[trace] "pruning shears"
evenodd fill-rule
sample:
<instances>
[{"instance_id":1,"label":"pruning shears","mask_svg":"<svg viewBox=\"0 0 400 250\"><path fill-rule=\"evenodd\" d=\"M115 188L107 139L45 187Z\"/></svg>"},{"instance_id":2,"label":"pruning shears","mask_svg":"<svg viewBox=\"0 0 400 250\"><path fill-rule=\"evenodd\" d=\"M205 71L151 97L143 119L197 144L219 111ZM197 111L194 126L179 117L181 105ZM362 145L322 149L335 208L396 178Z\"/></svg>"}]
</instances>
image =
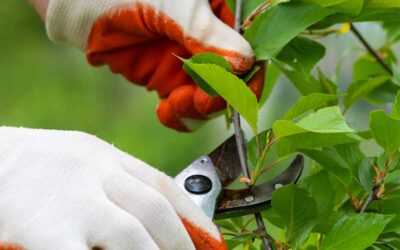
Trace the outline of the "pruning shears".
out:
<instances>
[{"instance_id":1,"label":"pruning shears","mask_svg":"<svg viewBox=\"0 0 400 250\"><path fill-rule=\"evenodd\" d=\"M270 206L273 192L283 185L295 183L297 182L302 172L304 164L303 156L297 155L288 168L271 180L265 183L247 188L234 190L226 188L241 175L242 170L238 153L235 137L233 135L207 156L201 156L175 177L175 181L189 196L211 219L221 219L247 215L263 211Z\"/></svg>"}]
</instances>

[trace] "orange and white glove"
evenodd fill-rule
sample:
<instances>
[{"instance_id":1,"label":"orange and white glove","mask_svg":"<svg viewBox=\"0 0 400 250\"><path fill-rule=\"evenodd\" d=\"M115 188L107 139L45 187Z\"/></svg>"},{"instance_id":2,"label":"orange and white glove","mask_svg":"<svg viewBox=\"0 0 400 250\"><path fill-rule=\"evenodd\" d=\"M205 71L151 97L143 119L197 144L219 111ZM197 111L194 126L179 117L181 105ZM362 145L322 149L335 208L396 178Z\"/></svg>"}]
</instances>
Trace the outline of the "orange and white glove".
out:
<instances>
[{"instance_id":1,"label":"orange and white glove","mask_svg":"<svg viewBox=\"0 0 400 250\"><path fill-rule=\"evenodd\" d=\"M200 208L196 206L171 178L142 162L124 153L96 137L80 132L26 129L22 128L0 127L0 250L15 250L19 249L34 250L88 250L95 247L106 250L147 250L160 249L173 250L200 249L209 250L226 248L218 229Z\"/></svg>"},{"instance_id":2,"label":"orange and white glove","mask_svg":"<svg viewBox=\"0 0 400 250\"><path fill-rule=\"evenodd\" d=\"M233 26L234 17L224 0L162 0L50 0L47 7L46 18L46 25L49 36L56 41L66 41L86 51L88 60L93 65L97 66L108 64L112 71L124 75L129 81L141 85L146 86L148 90L156 90L162 100L157 109L159 120L166 126L182 131L189 131L187 119L206 120L210 114L225 108L226 104L221 97L212 98L200 89L196 85L182 69L182 63L173 54L186 58L201 52L215 52L228 60L236 73L244 73L252 67L254 61L252 49L245 39L238 34L229 26ZM263 70L248 84L259 98L263 85ZM44 4L45 0L30 0L36 3L38 9L45 9Z\"/></svg>"}]
</instances>

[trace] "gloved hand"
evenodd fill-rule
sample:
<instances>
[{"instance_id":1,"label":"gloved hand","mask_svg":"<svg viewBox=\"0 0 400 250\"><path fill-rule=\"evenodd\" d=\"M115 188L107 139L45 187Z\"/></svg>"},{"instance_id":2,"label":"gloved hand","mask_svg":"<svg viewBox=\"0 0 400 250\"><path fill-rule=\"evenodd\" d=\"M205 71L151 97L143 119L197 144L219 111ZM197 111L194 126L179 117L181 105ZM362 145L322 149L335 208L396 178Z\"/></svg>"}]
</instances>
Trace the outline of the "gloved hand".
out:
<instances>
[{"instance_id":1,"label":"gloved hand","mask_svg":"<svg viewBox=\"0 0 400 250\"><path fill-rule=\"evenodd\" d=\"M219 54L228 60L236 73L243 73L251 68L254 62L252 49L248 43L228 25L233 26L234 17L224 0L188 0L182 1L176 0L50 0L47 9L46 25L48 33L53 40L60 41L67 41L87 52L87 58L92 65L98 66L108 64L113 72L121 73L131 82L146 86L148 90L156 90L162 100L157 109L158 118L164 125L182 131L187 131L191 129L186 119L206 120L209 114L223 109L227 106L221 97L212 98L195 85L188 75L182 69L182 64L173 54L186 58L201 52L213 52ZM260 71L258 75L254 77L249 85L259 98L264 82L264 72ZM43 0L29 0L35 2L38 9L43 9Z\"/></svg>"},{"instance_id":2,"label":"gloved hand","mask_svg":"<svg viewBox=\"0 0 400 250\"><path fill-rule=\"evenodd\" d=\"M16 246L31 250L83 250L98 247L105 250L123 250L132 249L145 250L158 249L184 250L193 248L208 250L226 248L218 230L203 212L175 184L173 180L162 173L93 136L80 132L76 132L0 127L0 250L21 249Z\"/></svg>"}]
</instances>

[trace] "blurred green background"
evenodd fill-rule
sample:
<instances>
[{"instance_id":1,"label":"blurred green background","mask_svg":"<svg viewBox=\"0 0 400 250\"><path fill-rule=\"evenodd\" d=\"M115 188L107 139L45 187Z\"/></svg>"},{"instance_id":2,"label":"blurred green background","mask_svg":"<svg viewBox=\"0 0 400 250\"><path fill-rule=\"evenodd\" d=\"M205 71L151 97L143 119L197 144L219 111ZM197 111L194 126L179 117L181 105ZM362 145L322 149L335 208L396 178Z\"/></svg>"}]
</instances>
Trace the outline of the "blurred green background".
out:
<instances>
[{"instance_id":1,"label":"blurred green background","mask_svg":"<svg viewBox=\"0 0 400 250\"><path fill-rule=\"evenodd\" d=\"M55 44L48 39L41 19L25 1L4 0L0 2L0 93L0 125L83 131L93 134L107 141L173 176L200 155L207 153L234 132L226 128L225 120L222 116L209 122L194 133L179 133L163 127L158 121L155 112L158 101L157 94L129 83L120 76L112 74L107 67L93 68L87 64L84 53L66 44ZM286 81L281 79L268 102L261 111L259 131L269 127L271 123L282 115L297 99L299 93ZM328 76L334 73L336 62L348 47L360 45L350 34L342 37L330 37L322 41L329 48L327 55L321 64ZM369 106L362 103L348 113L348 120L355 128L367 124ZM370 25L365 30L375 46L379 46L384 35L380 29L372 29ZM346 62L340 79L345 85L351 80L351 70ZM250 137L249 129L245 127L246 133ZM356 54L364 51L357 50Z\"/></svg>"}]
</instances>

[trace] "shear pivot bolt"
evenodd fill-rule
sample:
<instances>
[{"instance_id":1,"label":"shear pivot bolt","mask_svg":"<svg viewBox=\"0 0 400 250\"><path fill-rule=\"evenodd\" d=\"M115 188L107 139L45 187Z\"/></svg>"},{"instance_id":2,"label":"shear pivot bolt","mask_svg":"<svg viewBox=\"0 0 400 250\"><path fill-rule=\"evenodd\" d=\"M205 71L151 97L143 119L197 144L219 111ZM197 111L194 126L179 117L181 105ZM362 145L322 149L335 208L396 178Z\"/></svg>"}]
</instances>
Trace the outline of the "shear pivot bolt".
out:
<instances>
[{"instance_id":1,"label":"shear pivot bolt","mask_svg":"<svg viewBox=\"0 0 400 250\"><path fill-rule=\"evenodd\" d=\"M249 203L254 201L255 200L253 196L247 196L246 198L245 196L245 201Z\"/></svg>"},{"instance_id":2,"label":"shear pivot bolt","mask_svg":"<svg viewBox=\"0 0 400 250\"><path fill-rule=\"evenodd\" d=\"M208 159L204 158L199 161L203 164L204 164L208 162Z\"/></svg>"},{"instance_id":3,"label":"shear pivot bolt","mask_svg":"<svg viewBox=\"0 0 400 250\"><path fill-rule=\"evenodd\" d=\"M205 194L209 192L212 188L212 182L208 177L201 175L195 175L188 177L185 181L184 186L187 191L194 194Z\"/></svg>"}]
</instances>

